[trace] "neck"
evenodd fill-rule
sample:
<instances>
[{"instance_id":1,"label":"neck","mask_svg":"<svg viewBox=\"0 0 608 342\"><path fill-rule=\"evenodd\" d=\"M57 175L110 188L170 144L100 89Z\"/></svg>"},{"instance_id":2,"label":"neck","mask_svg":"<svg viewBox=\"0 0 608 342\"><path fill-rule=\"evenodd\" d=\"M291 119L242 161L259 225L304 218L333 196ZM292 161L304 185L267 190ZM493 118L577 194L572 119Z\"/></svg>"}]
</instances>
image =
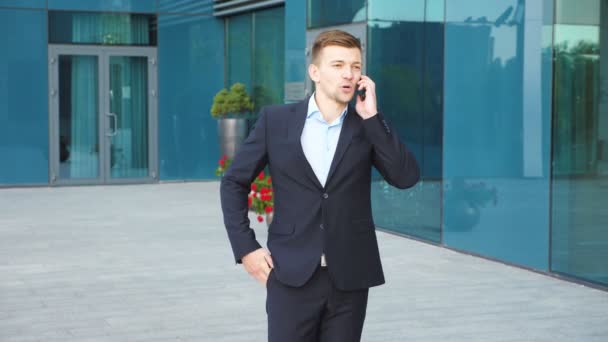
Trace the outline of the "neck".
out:
<instances>
[{"instance_id":1,"label":"neck","mask_svg":"<svg viewBox=\"0 0 608 342\"><path fill-rule=\"evenodd\" d=\"M347 105L346 103L342 103L331 99L319 92L314 92L315 100L324 119L329 123L333 122L337 118L341 115Z\"/></svg>"}]
</instances>

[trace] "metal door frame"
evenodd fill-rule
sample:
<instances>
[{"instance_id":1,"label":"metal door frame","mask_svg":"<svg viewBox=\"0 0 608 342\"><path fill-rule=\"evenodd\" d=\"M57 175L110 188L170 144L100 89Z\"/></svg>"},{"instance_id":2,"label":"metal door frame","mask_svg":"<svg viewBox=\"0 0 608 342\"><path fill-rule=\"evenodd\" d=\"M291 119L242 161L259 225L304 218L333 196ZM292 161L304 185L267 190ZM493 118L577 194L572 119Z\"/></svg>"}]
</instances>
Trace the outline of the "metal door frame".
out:
<instances>
[{"instance_id":1,"label":"metal door frame","mask_svg":"<svg viewBox=\"0 0 608 342\"><path fill-rule=\"evenodd\" d=\"M49 153L50 185L84 185L107 184L149 183L158 181L158 110L157 91L158 87L157 64L157 47L133 47L85 46L51 44L49 48L49 137ZM98 126L99 162L98 179L60 179L59 144L59 55L77 55L96 56L98 60ZM111 56L140 57L147 57L148 63L148 176L140 178L116 179L111 178L110 163L110 155L111 139L108 135L110 126L108 117L110 101L108 89L110 76L109 61Z\"/></svg>"}]
</instances>

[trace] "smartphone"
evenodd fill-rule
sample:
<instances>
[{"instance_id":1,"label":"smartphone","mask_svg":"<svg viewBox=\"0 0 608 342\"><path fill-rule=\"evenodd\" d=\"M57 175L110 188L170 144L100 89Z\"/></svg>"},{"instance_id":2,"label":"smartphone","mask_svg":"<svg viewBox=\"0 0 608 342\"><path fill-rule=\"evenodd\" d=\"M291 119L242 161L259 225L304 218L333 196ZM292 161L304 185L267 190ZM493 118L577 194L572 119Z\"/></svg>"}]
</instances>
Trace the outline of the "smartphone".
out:
<instances>
[{"instance_id":1,"label":"smartphone","mask_svg":"<svg viewBox=\"0 0 608 342\"><path fill-rule=\"evenodd\" d=\"M362 89L357 91L357 94L361 100L361 101L365 101L366 95L366 88L364 88Z\"/></svg>"}]
</instances>

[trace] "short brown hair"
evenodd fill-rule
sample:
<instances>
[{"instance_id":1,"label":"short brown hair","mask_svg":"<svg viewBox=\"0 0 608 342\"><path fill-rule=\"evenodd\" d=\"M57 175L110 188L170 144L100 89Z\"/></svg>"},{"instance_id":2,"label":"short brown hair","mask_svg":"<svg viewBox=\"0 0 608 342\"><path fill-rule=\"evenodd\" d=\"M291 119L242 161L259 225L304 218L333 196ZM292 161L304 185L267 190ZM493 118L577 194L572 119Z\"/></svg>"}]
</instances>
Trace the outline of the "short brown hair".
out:
<instances>
[{"instance_id":1,"label":"short brown hair","mask_svg":"<svg viewBox=\"0 0 608 342\"><path fill-rule=\"evenodd\" d=\"M329 30L321 33L317 36L313 44L312 51L312 63L316 63L319 55L321 51L324 47L331 46L339 46L349 48L356 48L362 50L360 41L355 37L349 33L339 30Z\"/></svg>"}]
</instances>

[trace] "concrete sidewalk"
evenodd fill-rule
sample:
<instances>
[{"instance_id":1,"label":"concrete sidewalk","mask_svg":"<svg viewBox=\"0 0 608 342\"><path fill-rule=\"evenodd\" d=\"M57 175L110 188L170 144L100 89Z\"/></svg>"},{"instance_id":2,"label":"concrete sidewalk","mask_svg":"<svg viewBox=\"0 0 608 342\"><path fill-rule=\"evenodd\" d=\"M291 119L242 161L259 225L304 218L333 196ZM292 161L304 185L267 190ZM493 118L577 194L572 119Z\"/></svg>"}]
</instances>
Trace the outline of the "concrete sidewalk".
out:
<instances>
[{"instance_id":1,"label":"concrete sidewalk","mask_svg":"<svg viewBox=\"0 0 608 342\"><path fill-rule=\"evenodd\" d=\"M249 277L241 266L235 266L220 214L218 182L121 186L12 189L0 189L0 341L165 341L262 342L266 340L265 289ZM377 232L388 284L372 289L363 338L365 342L396 341L608 341L608 293L384 233ZM266 240L266 225L255 222L256 233L261 244Z\"/></svg>"}]
</instances>

